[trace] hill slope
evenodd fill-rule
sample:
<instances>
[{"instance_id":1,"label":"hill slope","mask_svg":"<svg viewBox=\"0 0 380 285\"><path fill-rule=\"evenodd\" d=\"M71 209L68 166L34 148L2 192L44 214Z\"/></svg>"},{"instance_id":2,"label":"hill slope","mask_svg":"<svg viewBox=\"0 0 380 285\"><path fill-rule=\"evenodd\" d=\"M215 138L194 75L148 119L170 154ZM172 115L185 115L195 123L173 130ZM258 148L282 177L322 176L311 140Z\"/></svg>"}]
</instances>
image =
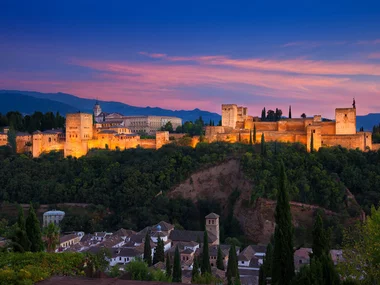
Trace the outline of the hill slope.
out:
<instances>
[{"instance_id":1,"label":"hill slope","mask_svg":"<svg viewBox=\"0 0 380 285\"><path fill-rule=\"evenodd\" d=\"M26 113L32 113L38 109L38 103L34 103L34 99L54 101L55 102L63 104L60 111L61 114L66 114L72 110L92 113L92 109L95 103L96 99L88 99L80 98L70 94L60 93L44 93L28 91L0 90L0 97L12 108L2 107L0 111L5 112L12 110L22 110ZM186 111L188 110L176 110L176 111L154 107L138 107L118 102L108 101L99 101L103 111L110 113L115 112L127 115L147 115L170 116L174 116L182 118L183 121L194 121L201 116L206 121L213 120L217 123L221 118L219 114L197 109ZM28 100L29 104L24 104L24 101L18 100L16 94L23 95L29 97Z\"/></svg>"}]
</instances>

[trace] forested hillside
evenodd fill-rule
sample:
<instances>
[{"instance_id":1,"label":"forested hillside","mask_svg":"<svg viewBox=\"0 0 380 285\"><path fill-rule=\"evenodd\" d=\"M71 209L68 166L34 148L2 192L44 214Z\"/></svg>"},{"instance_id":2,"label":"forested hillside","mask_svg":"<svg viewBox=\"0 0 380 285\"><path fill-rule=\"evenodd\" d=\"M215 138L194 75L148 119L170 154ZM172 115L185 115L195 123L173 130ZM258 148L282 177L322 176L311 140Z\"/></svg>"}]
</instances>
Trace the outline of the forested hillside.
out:
<instances>
[{"instance_id":1,"label":"forested hillside","mask_svg":"<svg viewBox=\"0 0 380 285\"><path fill-rule=\"evenodd\" d=\"M267 144L265 156L260 153L260 145L253 146L241 144L215 143L211 144L201 143L195 148L168 145L157 151L137 148L123 151L92 151L88 156L78 159L63 159L61 153L52 153L37 159L31 159L24 155L16 156L9 153L6 147L0 148L0 201L24 203L34 202L54 204L64 202L92 203L109 209L111 213L101 226L105 229L111 229L122 227L137 229L153 224L161 220L169 221L190 229L201 229L204 215L211 211L220 212L223 205L219 205L213 201L201 201L196 205L189 200L167 198L166 193L183 181L192 173L230 158L241 159L245 176L253 182L253 188L250 196L252 202L258 197L274 198L277 190L277 177L280 160L284 162L291 189L290 196L292 200L321 206L337 212L347 211L346 186L350 189L366 212L372 204L379 204L380 196L380 152L363 152L338 148L322 149L318 152L308 154L303 146L296 144ZM85 221L76 221L68 219L67 223L74 227ZM358 214L359 209L349 209L347 215L354 216ZM238 233L226 231L226 236L234 236Z\"/></svg>"}]
</instances>

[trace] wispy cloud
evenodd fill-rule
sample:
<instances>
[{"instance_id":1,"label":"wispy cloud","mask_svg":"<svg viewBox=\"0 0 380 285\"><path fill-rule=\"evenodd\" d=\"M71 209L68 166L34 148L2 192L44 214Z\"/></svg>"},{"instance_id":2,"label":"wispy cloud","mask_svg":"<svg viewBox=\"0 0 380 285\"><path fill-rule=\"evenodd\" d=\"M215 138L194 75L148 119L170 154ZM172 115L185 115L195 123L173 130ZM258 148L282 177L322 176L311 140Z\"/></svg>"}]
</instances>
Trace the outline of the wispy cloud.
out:
<instances>
[{"instance_id":1,"label":"wispy cloud","mask_svg":"<svg viewBox=\"0 0 380 285\"><path fill-rule=\"evenodd\" d=\"M356 44L359 45L379 45L380 43L380 39L376 39L372 40L365 40L357 41Z\"/></svg>"},{"instance_id":2,"label":"wispy cloud","mask_svg":"<svg viewBox=\"0 0 380 285\"><path fill-rule=\"evenodd\" d=\"M288 48L293 47L312 48L320 47L325 46L331 46L344 45L348 43L347 41L296 41L294 42L289 42L282 45L282 47Z\"/></svg>"},{"instance_id":3,"label":"wispy cloud","mask_svg":"<svg viewBox=\"0 0 380 285\"><path fill-rule=\"evenodd\" d=\"M372 53L368 55L368 58L373 59L380 59L380 52L376 52L378 53Z\"/></svg>"}]
</instances>

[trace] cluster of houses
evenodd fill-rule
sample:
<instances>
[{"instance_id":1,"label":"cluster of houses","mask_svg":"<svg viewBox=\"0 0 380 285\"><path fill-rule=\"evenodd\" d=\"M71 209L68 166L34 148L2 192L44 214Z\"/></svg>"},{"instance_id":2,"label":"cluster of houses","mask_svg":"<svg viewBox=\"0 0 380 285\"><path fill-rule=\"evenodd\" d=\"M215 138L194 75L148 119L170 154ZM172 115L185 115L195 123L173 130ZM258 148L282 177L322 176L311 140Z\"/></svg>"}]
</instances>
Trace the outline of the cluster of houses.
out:
<instances>
[{"instance_id":1,"label":"cluster of houses","mask_svg":"<svg viewBox=\"0 0 380 285\"><path fill-rule=\"evenodd\" d=\"M84 252L96 253L102 249L108 249L111 254L109 261L111 266L119 265L122 269L127 263L139 258L143 258L145 237L147 232L149 232L152 252L152 259L159 238L163 241L165 254L169 254L173 261L175 249L178 245L180 256L182 269L183 283L191 283L191 273L195 258L202 253L204 231L199 231L179 230L175 229L174 225L162 221L157 224L146 228L138 232L132 230L120 229L114 233L102 232L96 232L93 234L85 234L81 232L72 233L61 237L59 251ZM266 246L260 245L250 245L243 249L237 248L238 264L241 282L242 284L253 285L258 284L259 269L265 256ZM219 215L212 213L205 217L206 221L206 229L208 233L208 242L210 261L213 275L223 279L225 278L225 271L217 269L216 265L218 249L220 247L222 253L225 269L227 267L230 245L220 244L219 239ZM294 261L297 269L311 261L309 255L311 248L301 248L295 251ZM331 252L335 263L342 259L342 252L337 249ZM153 265L157 269L165 270L165 264L161 262Z\"/></svg>"}]
</instances>

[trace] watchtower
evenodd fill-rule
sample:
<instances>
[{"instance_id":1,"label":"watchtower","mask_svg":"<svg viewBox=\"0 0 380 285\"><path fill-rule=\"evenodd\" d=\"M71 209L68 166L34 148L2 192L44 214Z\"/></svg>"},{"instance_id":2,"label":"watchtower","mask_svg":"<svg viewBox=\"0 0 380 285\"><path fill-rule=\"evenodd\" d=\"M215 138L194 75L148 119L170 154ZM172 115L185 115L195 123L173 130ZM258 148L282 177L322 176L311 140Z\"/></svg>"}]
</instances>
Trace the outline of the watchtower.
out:
<instances>
[{"instance_id":1,"label":"watchtower","mask_svg":"<svg viewBox=\"0 0 380 285\"><path fill-rule=\"evenodd\" d=\"M220 244L220 239L219 220L219 215L218 215L214 213L211 213L205 217L206 221L206 225L205 226L208 233L213 235L217 238L215 242L216 246Z\"/></svg>"}]
</instances>

